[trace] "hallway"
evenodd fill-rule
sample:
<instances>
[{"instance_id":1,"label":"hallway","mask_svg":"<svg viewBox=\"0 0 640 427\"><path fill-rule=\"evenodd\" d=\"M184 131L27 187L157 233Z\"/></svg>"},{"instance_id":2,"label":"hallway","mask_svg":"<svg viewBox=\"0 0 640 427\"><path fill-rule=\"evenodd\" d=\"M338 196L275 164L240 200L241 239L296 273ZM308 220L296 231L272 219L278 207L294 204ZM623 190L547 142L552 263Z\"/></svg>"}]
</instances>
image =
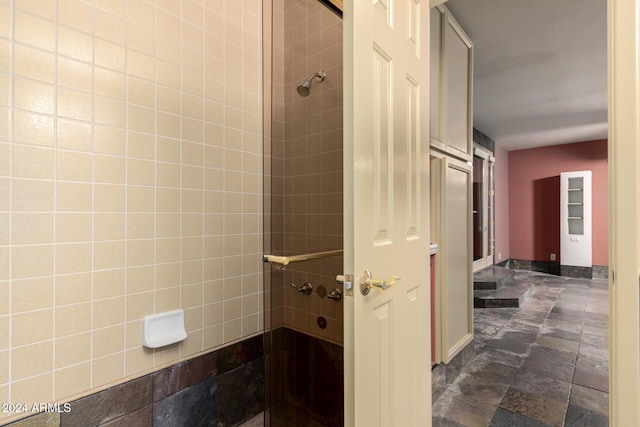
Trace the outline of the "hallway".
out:
<instances>
[{"instance_id":1,"label":"hallway","mask_svg":"<svg viewBox=\"0 0 640 427\"><path fill-rule=\"evenodd\" d=\"M608 342L609 302L607 281L602 279L577 279L519 270L515 273L517 279L531 281L536 287L520 308L474 309L476 355L455 380L433 404L433 426L509 426L527 427L550 426L608 426Z\"/></svg>"}]
</instances>

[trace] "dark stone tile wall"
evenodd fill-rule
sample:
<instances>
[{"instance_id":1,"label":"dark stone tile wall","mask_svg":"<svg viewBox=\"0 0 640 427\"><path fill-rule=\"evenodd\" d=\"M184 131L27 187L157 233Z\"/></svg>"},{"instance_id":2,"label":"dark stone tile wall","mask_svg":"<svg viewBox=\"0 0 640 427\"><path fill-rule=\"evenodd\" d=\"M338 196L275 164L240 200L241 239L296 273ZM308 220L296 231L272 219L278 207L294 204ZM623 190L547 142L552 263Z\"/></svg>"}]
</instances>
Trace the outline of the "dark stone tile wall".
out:
<instances>
[{"instance_id":1,"label":"dark stone tile wall","mask_svg":"<svg viewBox=\"0 0 640 427\"><path fill-rule=\"evenodd\" d=\"M496 264L507 268L540 272L560 276L578 278L585 278L589 279L593 278L608 279L608 266L603 266L581 267L564 265L554 262L536 261L516 259L508 259Z\"/></svg>"},{"instance_id":2,"label":"dark stone tile wall","mask_svg":"<svg viewBox=\"0 0 640 427\"><path fill-rule=\"evenodd\" d=\"M152 426L156 427L196 426L236 426L264 411L265 380L263 336L257 336L241 342L107 389L71 402L71 412L43 413L10 423L10 427L76 427L96 426L111 427Z\"/></svg>"},{"instance_id":3,"label":"dark stone tile wall","mask_svg":"<svg viewBox=\"0 0 640 427\"><path fill-rule=\"evenodd\" d=\"M566 277L591 279L593 275L592 274L592 267L585 267L575 266L561 265L561 275Z\"/></svg>"},{"instance_id":4,"label":"dark stone tile wall","mask_svg":"<svg viewBox=\"0 0 640 427\"><path fill-rule=\"evenodd\" d=\"M608 266L604 266L594 265L592 267L592 275L594 279L608 279Z\"/></svg>"}]
</instances>

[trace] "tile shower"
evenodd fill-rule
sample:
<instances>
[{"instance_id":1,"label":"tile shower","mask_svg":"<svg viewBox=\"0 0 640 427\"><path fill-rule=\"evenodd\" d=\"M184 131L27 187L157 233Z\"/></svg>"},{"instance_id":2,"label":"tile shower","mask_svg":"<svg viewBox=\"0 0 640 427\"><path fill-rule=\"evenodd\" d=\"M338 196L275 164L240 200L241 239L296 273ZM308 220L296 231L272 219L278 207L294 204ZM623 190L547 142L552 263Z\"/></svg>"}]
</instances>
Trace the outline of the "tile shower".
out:
<instances>
[{"instance_id":1,"label":"tile shower","mask_svg":"<svg viewBox=\"0 0 640 427\"><path fill-rule=\"evenodd\" d=\"M342 216L342 18L318 0L273 0L273 9L271 106L271 138L265 165L266 200L265 205L265 253L290 256L340 250L343 244ZM284 269L276 264L265 264L267 326L270 330L267 354L267 400L270 426L301 425L342 425L343 389L342 347L343 337L342 300L327 298L342 291L342 286L336 283L336 276L342 273L342 255L288 264ZM310 292L297 291L306 283L312 288Z\"/></svg>"}]
</instances>

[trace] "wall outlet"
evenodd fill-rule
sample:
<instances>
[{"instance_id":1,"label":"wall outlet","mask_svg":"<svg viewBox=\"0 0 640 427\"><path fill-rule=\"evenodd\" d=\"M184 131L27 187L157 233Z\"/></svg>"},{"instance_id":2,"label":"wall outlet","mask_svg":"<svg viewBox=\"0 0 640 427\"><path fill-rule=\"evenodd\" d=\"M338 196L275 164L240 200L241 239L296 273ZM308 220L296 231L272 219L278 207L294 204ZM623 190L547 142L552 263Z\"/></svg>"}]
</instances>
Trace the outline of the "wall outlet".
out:
<instances>
[{"instance_id":1,"label":"wall outlet","mask_svg":"<svg viewBox=\"0 0 640 427\"><path fill-rule=\"evenodd\" d=\"M502 258L502 256L500 252L498 254L498 259L501 260Z\"/></svg>"},{"instance_id":2,"label":"wall outlet","mask_svg":"<svg viewBox=\"0 0 640 427\"><path fill-rule=\"evenodd\" d=\"M555 261L556 259L556 254L552 253L551 255L550 253L550 259L551 261Z\"/></svg>"}]
</instances>

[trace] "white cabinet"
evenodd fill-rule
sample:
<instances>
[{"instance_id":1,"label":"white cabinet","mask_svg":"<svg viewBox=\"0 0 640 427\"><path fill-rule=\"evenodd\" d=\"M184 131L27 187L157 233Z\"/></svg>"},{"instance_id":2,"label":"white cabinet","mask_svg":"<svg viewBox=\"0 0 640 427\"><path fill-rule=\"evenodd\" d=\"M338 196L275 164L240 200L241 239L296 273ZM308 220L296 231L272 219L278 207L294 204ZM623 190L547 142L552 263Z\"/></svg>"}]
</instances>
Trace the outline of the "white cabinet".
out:
<instances>
[{"instance_id":1,"label":"white cabinet","mask_svg":"<svg viewBox=\"0 0 640 427\"><path fill-rule=\"evenodd\" d=\"M473 66L473 44L445 6L439 6L431 9L431 78L430 87L431 91L430 128L431 146L448 154L464 160L470 160L472 156L472 135L473 127L472 110Z\"/></svg>"},{"instance_id":2,"label":"white cabinet","mask_svg":"<svg viewBox=\"0 0 640 427\"><path fill-rule=\"evenodd\" d=\"M560 174L561 204L561 235L560 239L561 247L560 261L564 266L592 267L592 171L578 171L576 172L565 172Z\"/></svg>"}]
</instances>

